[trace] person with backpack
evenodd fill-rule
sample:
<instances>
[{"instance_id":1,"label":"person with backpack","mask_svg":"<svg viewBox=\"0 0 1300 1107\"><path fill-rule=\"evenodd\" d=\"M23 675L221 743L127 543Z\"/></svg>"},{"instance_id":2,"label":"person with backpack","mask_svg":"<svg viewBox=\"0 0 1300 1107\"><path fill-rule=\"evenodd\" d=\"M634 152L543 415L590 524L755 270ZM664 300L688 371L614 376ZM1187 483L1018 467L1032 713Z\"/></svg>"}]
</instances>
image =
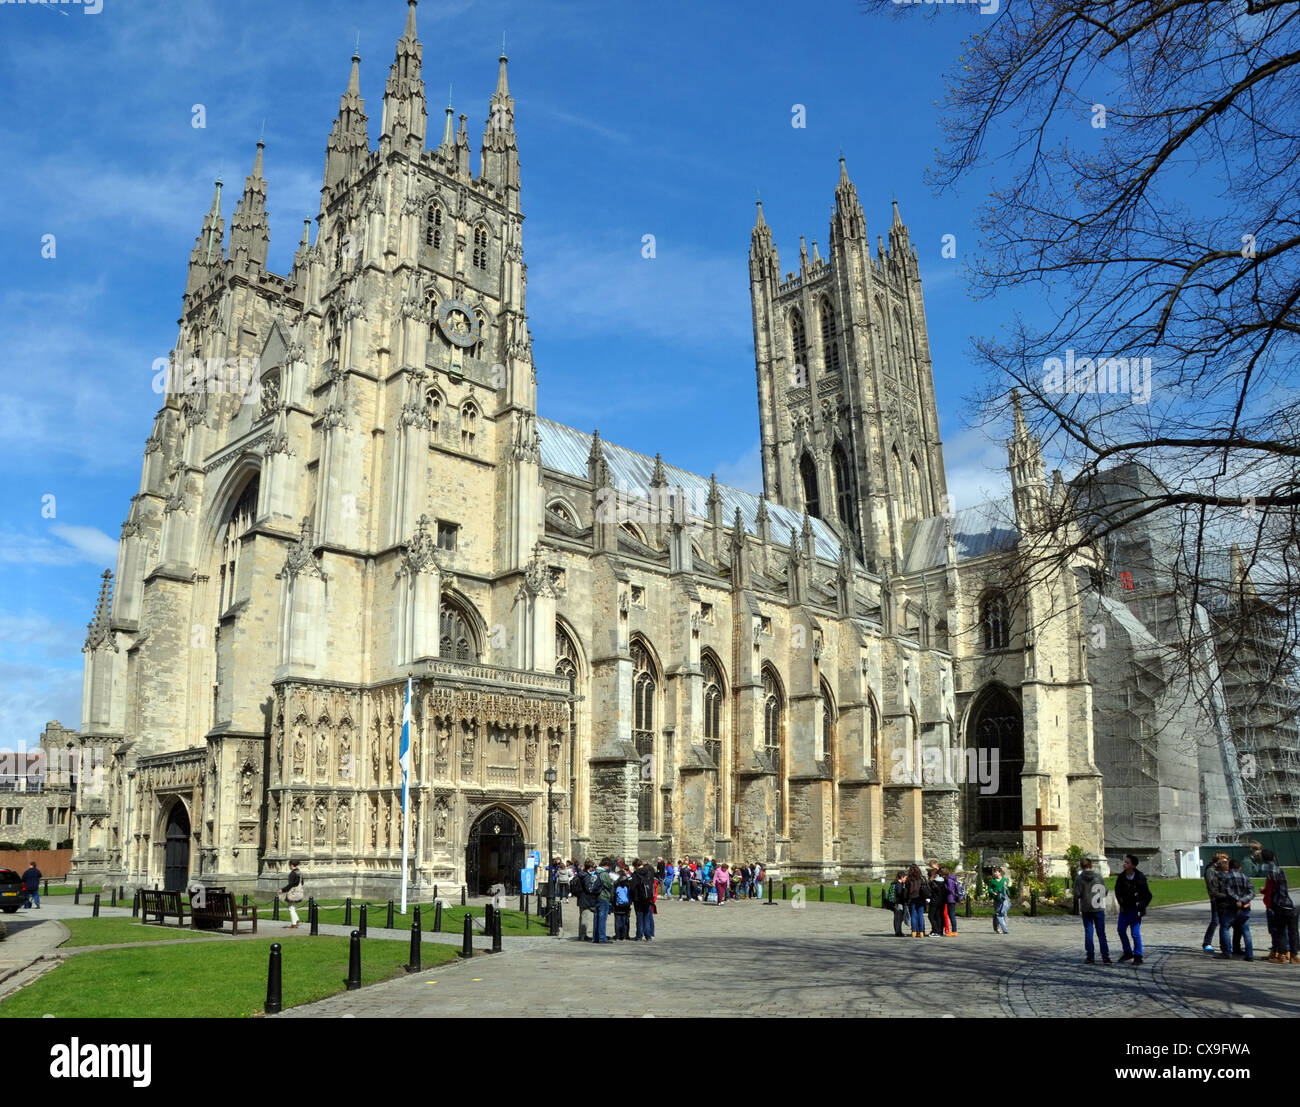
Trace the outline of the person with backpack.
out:
<instances>
[{"instance_id":1,"label":"person with backpack","mask_svg":"<svg viewBox=\"0 0 1300 1107\"><path fill-rule=\"evenodd\" d=\"M614 918L614 940L623 941L629 939L630 921L632 909L631 902L631 884L629 874L620 866L619 870L614 876L611 903L611 912Z\"/></svg>"},{"instance_id":2,"label":"person with backpack","mask_svg":"<svg viewBox=\"0 0 1300 1107\"><path fill-rule=\"evenodd\" d=\"M916 938L925 938L926 908L929 902L928 883L917 865L913 864L908 870L905 886L911 925L911 937Z\"/></svg>"},{"instance_id":3,"label":"person with backpack","mask_svg":"<svg viewBox=\"0 0 1300 1107\"><path fill-rule=\"evenodd\" d=\"M906 893L905 872L899 871L896 875L895 880L887 886L884 893L886 901L892 906L893 914L894 936L903 936L903 927L904 919L908 912Z\"/></svg>"},{"instance_id":4,"label":"person with backpack","mask_svg":"<svg viewBox=\"0 0 1300 1107\"><path fill-rule=\"evenodd\" d=\"M588 886L596 900L594 911L594 943L599 944L610 942L606 932L606 922L610 913L613 898L615 882L611 870L614 863L613 859L607 856L601 862L593 871L593 879Z\"/></svg>"},{"instance_id":5,"label":"person with backpack","mask_svg":"<svg viewBox=\"0 0 1300 1107\"><path fill-rule=\"evenodd\" d=\"M765 872L762 866L756 863L753 867L753 878L751 884L751 898L757 898L761 900L763 895L763 883L765 876Z\"/></svg>"},{"instance_id":6,"label":"person with backpack","mask_svg":"<svg viewBox=\"0 0 1300 1107\"><path fill-rule=\"evenodd\" d=\"M948 936L957 936L957 905L965 900L965 891L964 886L955 873L944 867L940 870L945 880L946 888L946 907L948 919Z\"/></svg>"},{"instance_id":7,"label":"person with backpack","mask_svg":"<svg viewBox=\"0 0 1300 1107\"><path fill-rule=\"evenodd\" d=\"M993 926L995 933L1008 934L1007 917L1009 909L1010 897L1009 893L1010 883L1003 870L1000 866L994 866L993 875L988 884L989 893L992 898L994 907Z\"/></svg>"},{"instance_id":8,"label":"person with backpack","mask_svg":"<svg viewBox=\"0 0 1300 1107\"><path fill-rule=\"evenodd\" d=\"M1253 945L1250 927L1250 905L1255 893L1253 883L1243 874L1241 860L1234 858L1229 861L1229 871L1221 877L1221 887L1227 898L1227 906L1220 918L1220 958L1229 960L1234 953L1240 956L1240 946L1244 940L1244 960L1253 961ZM1232 952L1229 952L1229 931L1232 938Z\"/></svg>"},{"instance_id":9,"label":"person with backpack","mask_svg":"<svg viewBox=\"0 0 1300 1107\"><path fill-rule=\"evenodd\" d=\"M1271 964L1300 964L1300 936L1297 932L1297 913L1290 894L1285 870L1276 864L1274 853L1270 850L1263 850L1261 856L1262 861L1261 870L1266 876L1265 893L1272 918L1272 932L1274 940L1274 948L1268 959Z\"/></svg>"},{"instance_id":10,"label":"person with backpack","mask_svg":"<svg viewBox=\"0 0 1300 1107\"><path fill-rule=\"evenodd\" d=\"M1210 906L1211 917L1203 938L1202 947L1204 952L1211 954L1215 953L1214 938L1219 929L1219 918L1221 911L1222 892L1221 887L1221 873L1226 870L1227 854L1220 852L1215 852L1203 875ZM1220 858L1225 864L1220 868Z\"/></svg>"},{"instance_id":11,"label":"person with backpack","mask_svg":"<svg viewBox=\"0 0 1300 1107\"><path fill-rule=\"evenodd\" d=\"M1105 930L1105 912L1107 889L1103 878L1094 871L1092 858L1084 857L1080 863L1080 870L1075 881L1073 892L1078 904L1084 927L1086 964L1094 964L1094 930L1099 941L1103 965L1112 965Z\"/></svg>"},{"instance_id":12,"label":"person with backpack","mask_svg":"<svg viewBox=\"0 0 1300 1107\"><path fill-rule=\"evenodd\" d=\"M633 940L652 940L655 932L654 911L656 880L655 870L648 862L644 864L637 858L633 863L633 870L630 880L631 901L636 917L636 930Z\"/></svg>"},{"instance_id":13,"label":"person with backpack","mask_svg":"<svg viewBox=\"0 0 1300 1107\"><path fill-rule=\"evenodd\" d=\"M594 931L593 926L597 897L589 889L594 875L595 865L591 859L585 859L581 870L576 876L573 883L579 912L578 937L580 941L594 940Z\"/></svg>"}]
</instances>

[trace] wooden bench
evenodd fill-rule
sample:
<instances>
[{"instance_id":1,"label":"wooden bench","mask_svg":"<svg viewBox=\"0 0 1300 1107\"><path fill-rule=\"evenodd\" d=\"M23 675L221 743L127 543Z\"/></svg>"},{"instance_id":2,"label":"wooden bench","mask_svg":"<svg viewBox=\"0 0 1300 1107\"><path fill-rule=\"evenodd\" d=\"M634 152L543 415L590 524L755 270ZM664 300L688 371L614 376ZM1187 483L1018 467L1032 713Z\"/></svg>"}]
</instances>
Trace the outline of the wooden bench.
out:
<instances>
[{"instance_id":1,"label":"wooden bench","mask_svg":"<svg viewBox=\"0 0 1300 1107\"><path fill-rule=\"evenodd\" d=\"M238 934L241 921L252 933L257 934L258 917L256 905L239 905L234 893L208 889L202 898L203 906L197 906L194 900L199 897L191 896L190 911L193 929L224 930L224 926L229 922L232 934Z\"/></svg>"},{"instance_id":2,"label":"wooden bench","mask_svg":"<svg viewBox=\"0 0 1300 1107\"><path fill-rule=\"evenodd\" d=\"M143 923L154 921L163 926L167 918L173 916L177 919L177 926L184 926L186 920L191 914L182 900L182 893L178 891L149 890L141 889L141 915ZM151 916L157 917L151 921Z\"/></svg>"}]
</instances>

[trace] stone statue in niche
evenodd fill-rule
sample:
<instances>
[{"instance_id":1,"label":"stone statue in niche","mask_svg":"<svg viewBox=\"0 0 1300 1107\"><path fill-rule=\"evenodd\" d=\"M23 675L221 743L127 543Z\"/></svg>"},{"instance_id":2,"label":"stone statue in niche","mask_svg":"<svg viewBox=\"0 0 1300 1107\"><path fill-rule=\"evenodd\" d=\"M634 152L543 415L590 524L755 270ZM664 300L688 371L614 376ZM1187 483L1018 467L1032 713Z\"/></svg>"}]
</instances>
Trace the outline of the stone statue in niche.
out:
<instances>
[{"instance_id":1,"label":"stone statue in niche","mask_svg":"<svg viewBox=\"0 0 1300 1107\"><path fill-rule=\"evenodd\" d=\"M302 800L295 800L293 806L291 820L291 841L294 846L298 846L302 845L302 833L303 827L302 804Z\"/></svg>"},{"instance_id":2,"label":"stone statue in niche","mask_svg":"<svg viewBox=\"0 0 1300 1107\"><path fill-rule=\"evenodd\" d=\"M319 845L327 844L327 823L328 819L327 802L322 799L316 804L315 819L315 842Z\"/></svg>"},{"instance_id":3,"label":"stone statue in niche","mask_svg":"<svg viewBox=\"0 0 1300 1107\"><path fill-rule=\"evenodd\" d=\"M377 783L379 779L380 767L380 762L379 741L377 737L372 740L371 753L371 761L373 780Z\"/></svg>"},{"instance_id":4,"label":"stone statue in niche","mask_svg":"<svg viewBox=\"0 0 1300 1107\"><path fill-rule=\"evenodd\" d=\"M445 840L447 835L449 807L446 797L439 797L435 805L434 834L435 840Z\"/></svg>"},{"instance_id":5,"label":"stone statue in niche","mask_svg":"<svg viewBox=\"0 0 1300 1107\"><path fill-rule=\"evenodd\" d=\"M376 847L378 834L378 810L377 801L371 803L370 812L370 830L369 841L372 848Z\"/></svg>"},{"instance_id":6,"label":"stone statue in niche","mask_svg":"<svg viewBox=\"0 0 1300 1107\"><path fill-rule=\"evenodd\" d=\"M316 754L315 759L318 778L326 778L328 771L328 739L323 729L318 731L316 742Z\"/></svg>"},{"instance_id":7,"label":"stone statue in niche","mask_svg":"<svg viewBox=\"0 0 1300 1107\"><path fill-rule=\"evenodd\" d=\"M300 728L295 731L295 738L293 748L293 770L295 774L300 776L304 774L305 764L306 748L301 729Z\"/></svg>"},{"instance_id":8,"label":"stone statue in niche","mask_svg":"<svg viewBox=\"0 0 1300 1107\"><path fill-rule=\"evenodd\" d=\"M252 766L246 763L242 771L241 777L240 800L242 810L251 811L253 800L253 780L254 772Z\"/></svg>"},{"instance_id":9,"label":"stone statue in niche","mask_svg":"<svg viewBox=\"0 0 1300 1107\"><path fill-rule=\"evenodd\" d=\"M344 803L338 808L337 821L336 837L338 845L347 845L349 840L350 818L348 804Z\"/></svg>"},{"instance_id":10,"label":"stone statue in niche","mask_svg":"<svg viewBox=\"0 0 1300 1107\"><path fill-rule=\"evenodd\" d=\"M350 731L344 730L339 739L339 778L346 781L352 779L351 748Z\"/></svg>"}]
</instances>

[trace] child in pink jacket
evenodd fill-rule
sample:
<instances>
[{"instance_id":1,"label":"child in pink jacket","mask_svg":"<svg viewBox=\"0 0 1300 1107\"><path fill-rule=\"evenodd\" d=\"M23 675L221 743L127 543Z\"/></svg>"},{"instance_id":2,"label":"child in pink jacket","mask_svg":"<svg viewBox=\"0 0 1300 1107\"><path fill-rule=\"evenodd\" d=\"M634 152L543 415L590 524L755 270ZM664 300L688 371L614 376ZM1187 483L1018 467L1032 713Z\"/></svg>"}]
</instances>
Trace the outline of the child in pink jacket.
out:
<instances>
[{"instance_id":1,"label":"child in pink jacket","mask_svg":"<svg viewBox=\"0 0 1300 1107\"><path fill-rule=\"evenodd\" d=\"M730 876L727 864L721 864L716 869L714 875L714 881L718 905L726 903L728 888L730 881Z\"/></svg>"}]
</instances>

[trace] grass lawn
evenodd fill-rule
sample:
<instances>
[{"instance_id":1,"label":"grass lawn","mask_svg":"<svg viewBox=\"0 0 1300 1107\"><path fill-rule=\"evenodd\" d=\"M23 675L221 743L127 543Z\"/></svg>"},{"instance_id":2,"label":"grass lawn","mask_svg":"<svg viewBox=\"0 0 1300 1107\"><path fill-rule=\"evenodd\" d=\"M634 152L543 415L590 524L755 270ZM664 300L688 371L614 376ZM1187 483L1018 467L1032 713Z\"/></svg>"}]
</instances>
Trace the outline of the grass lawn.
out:
<instances>
[{"instance_id":1,"label":"grass lawn","mask_svg":"<svg viewBox=\"0 0 1300 1107\"><path fill-rule=\"evenodd\" d=\"M108 950L77 955L0 1003L0 1017L97 1017L212 1018L247 1017L264 1009L268 960L271 938ZM318 1000L344 990L349 957L349 939L320 936L288 939L282 943L283 1005L288 1007ZM401 975L408 953L407 942L371 940L362 943L362 981L366 985ZM456 959L455 947L424 945L421 955L424 968L434 967Z\"/></svg>"},{"instance_id":2,"label":"grass lawn","mask_svg":"<svg viewBox=\"0 0 1300 1107\"><path fill-rule=\"evenodd\" d=\"M117 944L132 942L154 942L205 936L206 932L173 926L145 925L131 919L102 917L98 918L73 918L61 920L71 933L71 939L64 943L62 948Z\"/></svg>"},{"instance_id":3,"label":"grass lawn","mask_svg":"<svg viewBox=\"0 0 1300 1107\"><path fill-rule=\"evenodd\" d=\"M524 914L516 910L502 910L502 937L544 934L544 924L534 915L530 916L530 926L525 930ZM442 910L442 932L460 934L463 927L463 917L467 912L480 921L484 915L483 906L463 908L457 906ZM344 925L344 905L342 900L323 900L318 903L319 921L323 924ZM387 901L367 904L367 930L386 927ZM407 915L403 916L395 905L393 929L409 931L413 917L413 905L408 903ZM436 912L430 904L421 904L421 925L424 932L432 932ZM355 928L359 926L361 901L354 899L351 925ZM259 905L259 918L271 918L272 907ZM304 901L297 906L303 925L307 924L306 906ZM282 920L288 918L287 906L281 902L280 916ZM483 932L476 927L475 934ZM575 902L571 910L577 911Z\"/></svg>"}]
</instances>

